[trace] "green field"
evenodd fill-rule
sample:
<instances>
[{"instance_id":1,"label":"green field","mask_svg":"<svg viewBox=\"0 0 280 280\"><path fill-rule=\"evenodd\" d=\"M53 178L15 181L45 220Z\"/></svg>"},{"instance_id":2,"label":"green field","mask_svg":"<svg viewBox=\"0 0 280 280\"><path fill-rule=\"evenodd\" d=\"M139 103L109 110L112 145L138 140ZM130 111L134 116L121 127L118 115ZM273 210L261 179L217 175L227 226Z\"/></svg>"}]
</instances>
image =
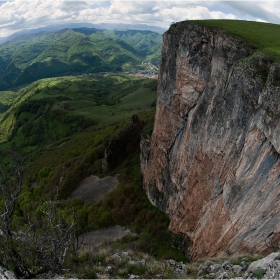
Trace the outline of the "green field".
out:
<instances>
[{"instance_id":1,"label":"green field","mask_svg":"<svg viewBox=\"0 0 280 280\"><path fill-rule=\"evenodd\" d=\"M99 106L82 101L77 102L69 102L70 108L74 110L70 112L70 115L81 115L85 117L88 117L98 122L97 127L103 127L120 121L125 118L130 118L134 114L151 109L151 105L155 99L155 93L150 89L141 87L141 88L135 91L130 93L126 96L119 99L119 103L115 105L107 106L109 105L99 105Z\"/></svg>"},{"instance_id":2,"label":"green field","mask_svg":"<svg viewBox=\"0 0 280 280\"><path fill-rule=\"evenodd\" d=\"M190 22L199 25L206 26L212 28L219 29L227 34L241 38L251 44L261 52L267 54L271 55L278 59L280 58L280 25L258 22L247 21L233 20L191 20Z\"/></svg>"}]
</instances>

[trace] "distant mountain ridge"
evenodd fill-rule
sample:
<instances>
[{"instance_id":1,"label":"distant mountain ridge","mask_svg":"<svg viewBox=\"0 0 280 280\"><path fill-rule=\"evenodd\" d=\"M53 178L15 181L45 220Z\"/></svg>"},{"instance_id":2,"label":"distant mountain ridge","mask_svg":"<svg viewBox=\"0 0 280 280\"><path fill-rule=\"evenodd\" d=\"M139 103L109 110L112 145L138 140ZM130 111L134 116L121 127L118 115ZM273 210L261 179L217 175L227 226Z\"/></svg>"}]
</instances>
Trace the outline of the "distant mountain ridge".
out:
<instances>
[{"instance_id":1,"label":"distant mountain ridge","mask_svg":"<svg viewBox=\"0 0 280 280\"><path fill-rule=\"evenodd\" d=\"M107 72L112 72L132 71L144 69L143 61L157 65L160 56L161 46L161 34L151 31L145 30L109 30L81 27L70 29L63 29L55 32L45 31L35 34L27 34L0 45L0 90L4 90L13 87L27 84L42 78L66 75Z\"/></svg>"},{"instance_id":2,"label":"distant mountain ridge","mask_svg":"<svg viewBox=\"0 0 280 280\"><path fill-rule=\"evenodd\" d=\"M162 34L166 31L166 29L159 27L155 26L151 26L143 24L118 24L102 23L98 24L84 23L72 23L74 24L69 24L51 25L39 28L29 29L16 32L9 36L5 37L0 37L0 45L11 40L13 40L24 35L33 34L35 34L46 31L48 32L52 32L63 29L68 28L72 29L79 28L92 28L110 30L144 30L156 32Z\"/></svg>"}]
</instances>

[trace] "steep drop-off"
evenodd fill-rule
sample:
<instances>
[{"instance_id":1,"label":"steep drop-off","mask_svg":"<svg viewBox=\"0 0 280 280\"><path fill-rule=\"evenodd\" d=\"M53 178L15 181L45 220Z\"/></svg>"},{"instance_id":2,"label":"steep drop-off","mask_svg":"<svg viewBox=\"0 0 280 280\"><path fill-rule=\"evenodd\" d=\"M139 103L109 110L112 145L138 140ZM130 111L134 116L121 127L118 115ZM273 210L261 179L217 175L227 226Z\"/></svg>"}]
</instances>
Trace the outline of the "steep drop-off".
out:
<instances>
[{"instance_id":1,"label":"steep drop-off","mask_svg":"<svg viewBox=\"0 0 280 280\"><path fill-rule=\"evenodd\" d=\"M280 108L279 65L271 59L255 52L253 47L239 39L231 37L216 29L195 25L189 21L175 24L164 34L159 79L157 107L154 129L151 137L142 138L141 170L143 175L144 186L151 202L170 216L170 230L190 239L189 255L194 259L208 256L229 255L239 253L267 253L275 248L280 240L280 157Z\"/></svg>"}]
</instances>

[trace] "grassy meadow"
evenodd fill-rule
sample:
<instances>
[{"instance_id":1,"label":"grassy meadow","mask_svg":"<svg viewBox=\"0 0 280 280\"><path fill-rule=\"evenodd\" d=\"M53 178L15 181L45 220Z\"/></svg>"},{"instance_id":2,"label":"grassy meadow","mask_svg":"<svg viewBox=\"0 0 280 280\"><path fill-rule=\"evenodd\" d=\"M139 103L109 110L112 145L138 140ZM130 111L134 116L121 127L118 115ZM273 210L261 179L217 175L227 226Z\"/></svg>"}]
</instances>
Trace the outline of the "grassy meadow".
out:
<instances>
[{"instance_id":1,"label":"grassy meadow","mask_svg":"<svg viewBox=\"0 0 280 280\"><path fill-rule=\"evenodd\" d=\"M6 111L11 105L16 96L16 93L12 91L2 91L0 95L0 115Z\"/></svg>"},{"instance_id":2,"label":"grassy meadow","mask_svg":"<svg viewBox=\"0 0 280 280\"><path fill-rule=\"evenodd\" d=\"M260 52L266 54L271 55L278 59L280 58L280 26L275 24L266 23L260 22L244 21L236 20L191 20L192 23L217 29L221 30L227 34L241 38L249 43L253 46Z\"/></svg>"}]
</instances>

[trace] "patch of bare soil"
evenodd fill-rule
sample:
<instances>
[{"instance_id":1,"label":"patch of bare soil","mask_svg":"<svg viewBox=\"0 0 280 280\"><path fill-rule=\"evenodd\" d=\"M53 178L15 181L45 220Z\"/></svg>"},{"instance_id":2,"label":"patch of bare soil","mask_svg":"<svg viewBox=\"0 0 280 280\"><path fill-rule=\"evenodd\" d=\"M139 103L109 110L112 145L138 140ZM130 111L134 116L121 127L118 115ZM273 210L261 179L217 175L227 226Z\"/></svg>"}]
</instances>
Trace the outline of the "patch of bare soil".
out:
<instances>
[{"instance_id":1,"label":"patch of bare soil","mask_svg":"<svg viewBox=\"0 0 280 280\"><path fill-rule=\"evenodd\" d=\"M102 200L102 199L106 194L117 186L119 182L118 181L118 175L113 176L109 176L101 179L97 176L91 175L83 180L78 187L70 196L72 198L76 198L80 199L84 201L90 201L94 202Z\"/></svg>"},{"instance_id":2,"label":"patch of bare soil","mask_svg":"<svg viewBox=\"0 0 280 280\"><path fill-rule=\"evenodd\" d=\"M125 228L118 225L117 226L113 226L108 228L99 229L85 234L81 237L80 236L81 245L81 249L90 249L98 246L106 242L113 241L115 241L131 233L131 231L130 230Z\"/></svg>"}]
</instances>

